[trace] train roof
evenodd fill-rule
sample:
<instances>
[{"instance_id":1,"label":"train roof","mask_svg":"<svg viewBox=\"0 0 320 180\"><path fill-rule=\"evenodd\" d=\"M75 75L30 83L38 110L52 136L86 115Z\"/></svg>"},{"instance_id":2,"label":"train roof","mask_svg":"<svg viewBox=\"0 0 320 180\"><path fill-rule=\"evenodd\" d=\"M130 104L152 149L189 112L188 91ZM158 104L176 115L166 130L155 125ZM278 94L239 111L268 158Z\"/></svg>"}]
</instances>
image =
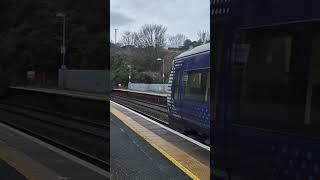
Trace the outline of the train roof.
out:
<instances>
[{"instance_id":1,"label":"train roof","mask_svg":"<svg viewBox=\"0 0 320 180\"><path fill-rule=\"evenodd\" d=\"M190 50L184 52L177 56L176 59L182 58L188 56L189 56L200 53L210 51L210 43L206 43L208 44L201 45L194 48Z\"/></svg>"}]
</instances>

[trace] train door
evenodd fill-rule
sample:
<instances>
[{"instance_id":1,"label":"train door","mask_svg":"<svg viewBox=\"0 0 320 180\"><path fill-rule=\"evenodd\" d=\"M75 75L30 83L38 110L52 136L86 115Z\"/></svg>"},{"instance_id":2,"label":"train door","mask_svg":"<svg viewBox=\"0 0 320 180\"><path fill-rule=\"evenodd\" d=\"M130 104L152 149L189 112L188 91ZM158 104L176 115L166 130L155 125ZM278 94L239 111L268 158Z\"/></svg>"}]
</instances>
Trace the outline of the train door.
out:
<instances>
[{"instance_id":1,"label":"train door","mask_svg":"<svg viewBox=\"0 0 320 180\"><path fill-rule=\"evenodd\" d=\"M233 59L232 66L232 84L234 91L232 95L233 99L230 110L231 124L229 131L227 155L228 166L232 179L239 177L246 179L319 179L319 162L319 149L312 133L316 133L305 123L310 123L310 102L306 103L311 96L310 93L312 85L308 85L311 48L311 40L310 33L305 27L296 25L285 30L282 27L269 30L253 30L245 32L245 44L250 46L250 52L247 60L238 62ZM313 122L319 122L318 119Z\"/></svg>"},{"instance_id":2,"label":"train door","mask_svg":"<svg viewBox=\"0 0 320 180\"><path fill-rule=\"evenodd\" d=\"M181 127L183 123L181 123L182 118L181 115L181 95L182 75L182 71L181 67L182 65L182 61L175 60L174 64L173 62L174 69L172 85L171 105L169 122L170 126L177 128L184 128L182 127Z\"/></svg>"},{"instance_id":3,"label":"train door","mask_svg":"<svg viewBox=\"0 0 320 180\"><path fill-rule=\"evenodd\" d=\"M181 103L182 109L182 117L185 122L190 125L191 129L195 130L199 133L209 135L210 121L210 111L209 107L210 99L210 72L209 63L207 60L209 61L210 53L205 55L201 55L195 58L190 59L186 61L187 65L183 75L183 89L181 94L182 104ZM195 67L197 66L201 66L200 60L203 64L202 67Z\"/></svg>"}]
</instances>

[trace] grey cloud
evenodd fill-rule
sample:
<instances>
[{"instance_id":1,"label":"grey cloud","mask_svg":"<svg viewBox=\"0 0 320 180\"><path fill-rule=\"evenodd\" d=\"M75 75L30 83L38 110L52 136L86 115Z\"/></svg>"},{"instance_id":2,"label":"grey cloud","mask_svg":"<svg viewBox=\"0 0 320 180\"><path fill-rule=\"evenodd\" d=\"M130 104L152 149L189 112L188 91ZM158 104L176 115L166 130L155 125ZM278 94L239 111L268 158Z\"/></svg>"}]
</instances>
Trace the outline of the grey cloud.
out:
<instances>
[{"instance_id":1,"label":"grey cloud","mask_svg":"<svg viewBox=\"0 0 320 180\"><path fill-rule=\"evenodd\" d=\"M197 34L198 30L210 30L210 0L199 0L195 1L189 0L159 0L155 1L145 0L111 0L111 9L117 12L126 18L132 20L118 29L120 34L126 30L135 31L140 27L145 24L149 24L153 23L165 25L168 29L167 33L170 35L181 34L185 34L189 39L193 40L197 40ZM111 14L111 29L120 26L115 24L116 21ZM111 31L110 36L113 37L114 35L113 31Z\"/></svg>"},{"instance_id":2,"label":"grey cloud","mask_svg":"<svg viewBox=\"0 0 320 180\"><path fill-rule=\"evenodd\" d=\"M110 25L113 26L121 26L129 24L133 22L134 22L134 20L128 17L124 14L117 12L111 11L110 16Z\"/></svg>"}]
</instances>

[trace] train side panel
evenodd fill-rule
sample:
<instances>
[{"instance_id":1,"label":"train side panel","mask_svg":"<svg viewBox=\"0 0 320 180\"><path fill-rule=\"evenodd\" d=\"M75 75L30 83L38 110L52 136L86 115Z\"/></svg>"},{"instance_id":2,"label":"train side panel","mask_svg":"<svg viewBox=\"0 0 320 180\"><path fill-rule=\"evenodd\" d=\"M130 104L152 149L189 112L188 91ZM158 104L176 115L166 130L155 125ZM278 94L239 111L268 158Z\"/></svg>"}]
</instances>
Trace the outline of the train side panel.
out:
<instances>
[{"instance_id":1,"label":"train side panel","mask_svg":"<svg viewBox=\"0 0 320 180\"><path fill-rule=\"evenodd\" d=\"M210 53L206 53L184 59L183 69L184 69L182 78L183 84L181 94L181 112L183 121L188 125L187 129L188 128L196 130L199 134L205 134L209 135L210 121L210 113L209 109L210 97Z\"/></svg>"},{"instance_id":2,"label":"train side panel","mask_svg":"<svg viewBox=\"0 0 320 180\"><path fill-rule=\"evenodd\" d=\"M171 80L170 84L172 84L171 89L170 95L168 97L168 109L170 121L170 124L176 127L181 128L187 130L194 130L201 134L209 135L210 121L209 101L210 97L210 52L200 53L200 54L179 59L174 61L172 65Z\"/></svg>"}]
</instances>

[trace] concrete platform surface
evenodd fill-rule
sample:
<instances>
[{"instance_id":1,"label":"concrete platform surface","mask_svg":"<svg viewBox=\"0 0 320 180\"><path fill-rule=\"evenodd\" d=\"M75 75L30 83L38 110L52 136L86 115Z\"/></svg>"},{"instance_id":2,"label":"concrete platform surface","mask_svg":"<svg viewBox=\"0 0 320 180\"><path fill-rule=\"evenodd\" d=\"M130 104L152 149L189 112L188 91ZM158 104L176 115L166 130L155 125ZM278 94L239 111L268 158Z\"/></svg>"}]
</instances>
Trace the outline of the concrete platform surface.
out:
<instances>
[{"instance_id":1,"label":"concrete platform surface","mask_svg":"<svg viewBox=\"0 0 320 180\"><path fill-rule=\"evenodd\" d=\"M93 93L77 91L64 89L39 88L35 87L12 87L10 88L21 90L33 91L40 92L55 94L66 95L68 96L81 98L99 100L106 101L108 100L108 96L107 94L97 93Z\"/></svg>"},{"instance_id":2,"label":"concrete platform surface","mask_svg":"<svg viewBox=\"0 0 320 180\"><path fill-rule=\"evenodd\" d=\"M124 180L137 179L146 180L150 179L157 180L175 179L179 180L190 179L187 175L172 163L165 157L155 149L147 142L137 134L133 131L120 120L115 116L111 114L111 173L110 177L114 180Z\"/></svg>"},{"instance_id":3,"label":"concrete platform surface","mask_svg":"<svg viewBox=\"0 0 320 180\"><path fill-rule=\"evenodd\" d=\"M192 179L202 179L200 180L210 179L210 148L181 134L150 119L112 101L111 100L110 106L110 110L113 115L133 131L156 150L161 153L163 158L165 158L173 164ZM111 139L115 139L114 138L111 133ZM115 144L111 142L111 147Z\"/></svg>"}]
</instances>

